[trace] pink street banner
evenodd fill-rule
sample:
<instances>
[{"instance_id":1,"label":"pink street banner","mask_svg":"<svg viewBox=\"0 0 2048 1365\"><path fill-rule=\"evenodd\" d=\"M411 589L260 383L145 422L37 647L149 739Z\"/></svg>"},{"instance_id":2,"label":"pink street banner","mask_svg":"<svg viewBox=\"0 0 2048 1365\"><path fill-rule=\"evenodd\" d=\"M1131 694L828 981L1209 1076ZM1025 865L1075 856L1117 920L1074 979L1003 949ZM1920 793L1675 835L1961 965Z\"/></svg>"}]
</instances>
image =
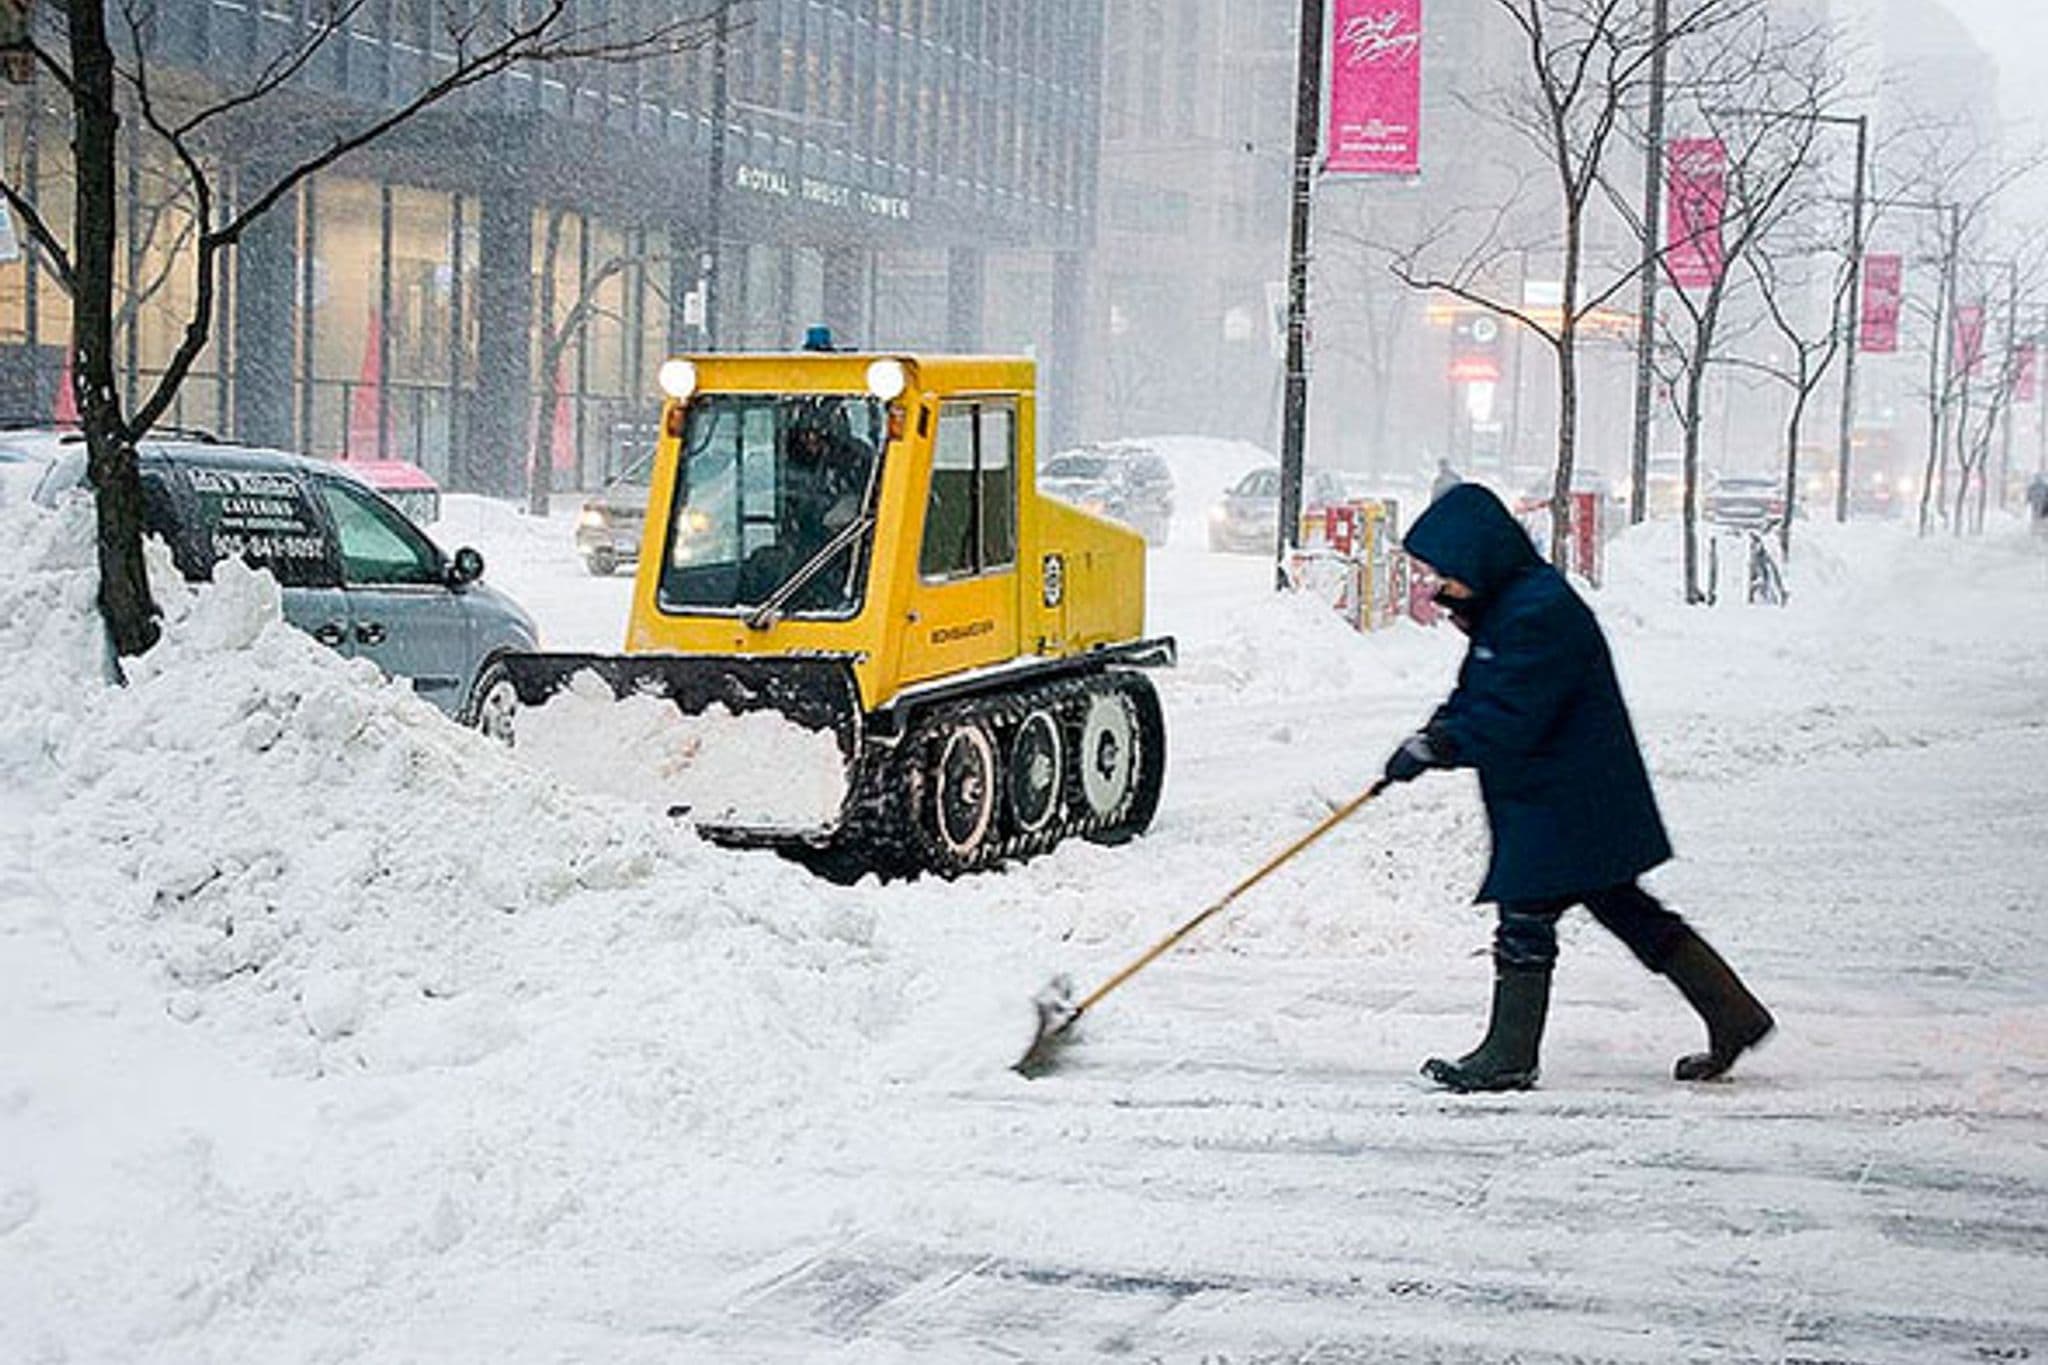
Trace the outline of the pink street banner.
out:
<instances>
[{"instance_id":1,"label":"pink street banner","mask_svg":"<svg viewBox=\"0 0 2048 1365\"><path fill-rule=\"evenodd\" d=\"M1721 232L1726 190L1726 157L1724 145L1717 139L1676 139L1666 146L1668 274L1680 288L1709 288L1720 280L1725 263Z\"/></svg>"},{"instance_id":2,"label":"pink street banner","mask_svg":"<svg viewBox=\"0 0 2048 1365\"><path fill-rule=\"evenodd\" d=\"M2036 403L2037 389L2037 368L2038 350L2035 342L2025 342L2018 347L2012 402L2024 406Z\"/></svg>"},{"instance_id":3,"label":"pink street banner","mask_svg":"<svg viewBox=\"0 0 2048 1365\"><path fill-rule=\"evenodd\" d=\"M1985 308L1980 304L1959 305L1955 314L1952 360L1954 369L1966 375L1975 377L1981 368L1985 323Z\"/></svg>"},{"instance_id":4,"label":"pink street banner","mask_svg":"<svg viewBox=\"0 0 2048 1365\"><path fill-rule=\"evenodd\" d=\"M1889 354L1897 352L1903 285L1903 257L1897 254L1870 254L1865 257L1863 269L1863 293L1859 341L1859 349L1866 354Z\"/></svg>"},{"instance_id":5,"label":"pink street banner","mask_svg":"<svg viewBox=\"0 0 2048 1365\"><path fill-rule=\"evenodd\" d=\"M1420 169L1420 148L1423 0L1332 0L1332 48L1325 173L1335 175L1417 175Z\"/></svg>"}]
</instances>

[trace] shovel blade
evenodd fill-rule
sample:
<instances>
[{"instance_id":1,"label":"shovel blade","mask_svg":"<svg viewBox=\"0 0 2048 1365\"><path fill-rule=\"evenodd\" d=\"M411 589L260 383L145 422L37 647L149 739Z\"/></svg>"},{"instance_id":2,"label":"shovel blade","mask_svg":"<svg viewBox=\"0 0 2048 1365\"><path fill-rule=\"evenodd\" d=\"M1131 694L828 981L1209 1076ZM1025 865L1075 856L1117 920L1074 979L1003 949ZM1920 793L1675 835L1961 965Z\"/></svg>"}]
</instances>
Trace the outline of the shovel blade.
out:
<instances>
[{"instance_id":1,"label":"shovel blade","mask_svg":"<svg viewBox=\"0 0 2048 1365\"><path fill-rule=\"evenodd\" d=\"M1032 1002L1036 1015L1036 1030L1028 1047L1012 1069L1027 1078L1038 1078L1056 1067L1061 1046L1071 1028L1081 1015L1074 1002L1071 982L1066 976L1061 976L1054 979L1033 998Z\"/></svg>"}]
</instances>

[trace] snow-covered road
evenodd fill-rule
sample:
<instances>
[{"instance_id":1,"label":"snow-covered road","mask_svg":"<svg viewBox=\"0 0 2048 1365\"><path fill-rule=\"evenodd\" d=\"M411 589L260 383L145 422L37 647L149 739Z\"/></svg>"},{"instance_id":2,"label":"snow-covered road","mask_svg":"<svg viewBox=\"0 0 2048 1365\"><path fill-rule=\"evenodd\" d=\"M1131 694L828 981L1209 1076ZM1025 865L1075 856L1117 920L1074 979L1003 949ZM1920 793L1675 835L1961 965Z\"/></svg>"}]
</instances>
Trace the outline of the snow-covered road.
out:
<instances>
[{"instance_id":1,"label":"snow-covered road","mask_svg":"<svg viewBox=\"0 0 2048 1365\"><path fill-rule=\"evenodd\" d=\"M772 858L710 851L643 812L553 788L404 703L284 641L195 616L197 683L168 671L114 699L61 695L56 668L18 668L0 691L0 864L0 1361L237 1361L2009 1361L2048 1353L2048 555L2007 526L1982 543L1916 543L1894 527L1807 528L1787 611L1677 606L1672 541L1655 527L1621 541L1611 585L1597 597L1682 857L1651 883L1720 945L1779 1014L1781 1034L1723 1085L1676 1086L1668 1065L1699 1036L1682 1000L1582 917L1569 918L1539 1091L1460 1099L1425 1090L1418 1061L1471 1045L1486 1011L1488 913L1468 903L1486 852L1476 792L1459 776L1394 791L1100 1006L1056 1075L1030 1083L1004 1069L1029 1029L1027 996L1054 969L1092 985L1357 790L1449 683L1460 642L1446 631L1355 637L1306 601L1273 598L1258 560L1205 555L1183 530L1153 561L1153 626L1182 638L1183 667L1161 678L1172 738L1168 790L1152 835L1122 850L1075 846L1006 873L951 883L831 888ZM610 647L623 629L627 584L582 577L567 530L457 499L438 534L477 544L559 647ZM44 555L49 590L0 599L0 642L33 665L67 658L77 581Z\"/></svg>"}]
</instances>

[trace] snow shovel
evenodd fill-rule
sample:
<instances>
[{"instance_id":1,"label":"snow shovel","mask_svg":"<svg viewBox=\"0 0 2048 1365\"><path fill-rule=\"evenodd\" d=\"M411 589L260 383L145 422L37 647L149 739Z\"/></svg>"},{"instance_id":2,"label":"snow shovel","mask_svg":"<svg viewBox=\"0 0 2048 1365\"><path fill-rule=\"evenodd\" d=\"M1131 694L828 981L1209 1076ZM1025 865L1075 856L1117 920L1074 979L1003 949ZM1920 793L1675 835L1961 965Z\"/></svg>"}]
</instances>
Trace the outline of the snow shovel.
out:
<instances>
[{"instance_id":1,"label":"snow shovel","mask_svg":"<svg viewBox=\"0 0 2048 1365\"><path fill-rule=\"evenodd\" d=\"M1039 1023L1032 1042L1013 1069L1033 1079L1054 1067L1060 1044L1079 1019L1106 996L1228 906L1271 873L1383 792L1390 782L1383 777L1268 860L1215 902L1168 934L1077 1003L1072 1001L1070 982L1062 975L1033 997Z\"/></svg>"}]
</instances>

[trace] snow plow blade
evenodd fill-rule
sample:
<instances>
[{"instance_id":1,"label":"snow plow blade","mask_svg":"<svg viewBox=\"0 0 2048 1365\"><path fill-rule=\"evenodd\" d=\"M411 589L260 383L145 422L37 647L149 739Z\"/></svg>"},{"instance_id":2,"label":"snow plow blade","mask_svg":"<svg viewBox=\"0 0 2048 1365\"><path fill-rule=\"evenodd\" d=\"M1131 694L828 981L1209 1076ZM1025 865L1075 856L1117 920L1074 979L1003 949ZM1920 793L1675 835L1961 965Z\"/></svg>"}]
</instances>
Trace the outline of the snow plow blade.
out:
<instances>
[{"instance_id":1,"label":"snow plow blade","mask_svg":"<svg viewBox=\"0 0 2048 1365\"><path fill-rule=\"evenodd\" d=\"M603 679L619 699L643 694L667 698L686 714L701 714L718 705L736 714L773 710L804 729L833 730L849 760L857 750L862 709L851 656L601 655L600 654L511 654L502 658L523 706L542 706L575 677L588 671Z\"/></svg>"},{"instance_id":2,"label":"snow plow blade","mask_svg":"<svg viewBox=\"0 0 2048 1365\"><path fill-rule=\"evenodd\" d=\"M582 674L600 677L620 701L639 695L667 699L686 715L698 716L720 706L735 716L769 711L803 729L833 734L850 780L861 753L864 715L851 654L784 656L532 653L505 655L502 660L522 708L542 706ZM735 826L704 829L724 842L784 843L799 833L785 828ZM812 837L830 834L829 828L807 832Z\"/></svg>"}]
</instances>

